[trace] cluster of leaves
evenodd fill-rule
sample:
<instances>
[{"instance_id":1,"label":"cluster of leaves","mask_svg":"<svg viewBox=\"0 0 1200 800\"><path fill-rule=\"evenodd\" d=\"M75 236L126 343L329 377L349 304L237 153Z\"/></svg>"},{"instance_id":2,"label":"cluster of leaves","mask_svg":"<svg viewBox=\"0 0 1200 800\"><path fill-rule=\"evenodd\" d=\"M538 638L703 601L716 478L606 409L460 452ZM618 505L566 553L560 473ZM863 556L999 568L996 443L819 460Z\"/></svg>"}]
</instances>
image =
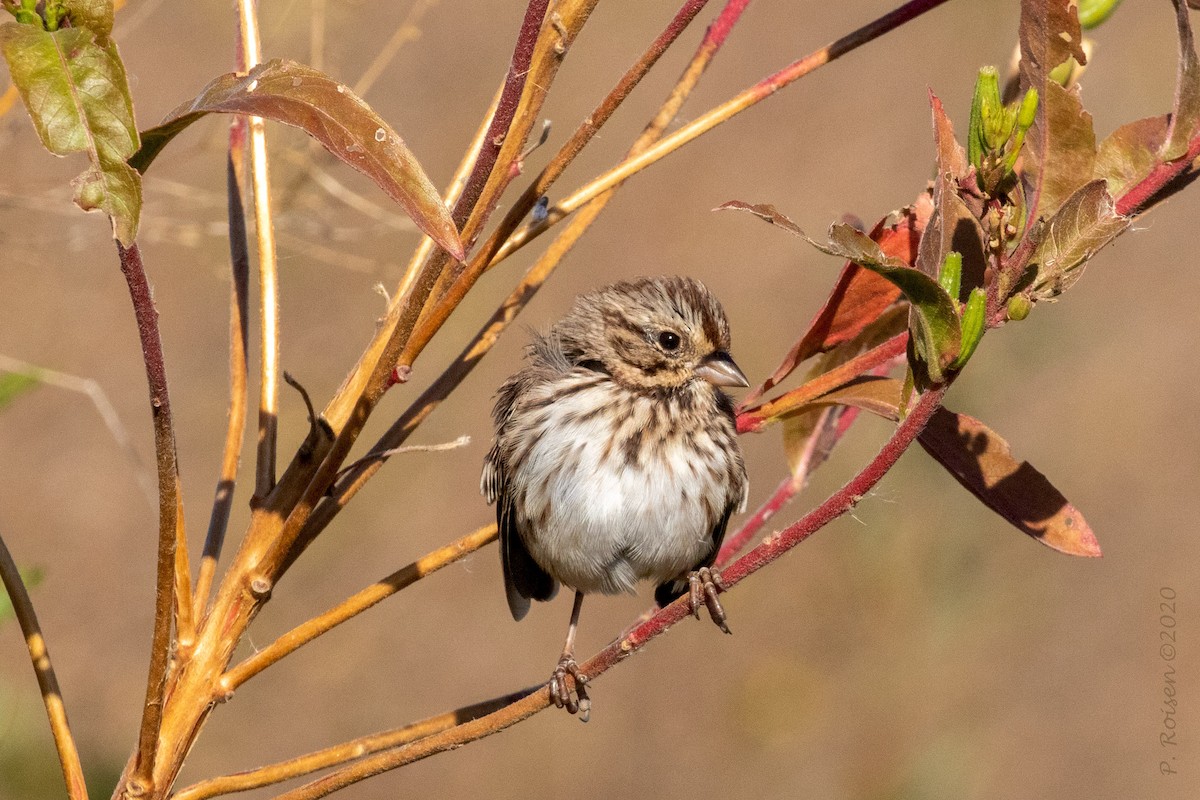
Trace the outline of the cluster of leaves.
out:
<instances>
[{"instance_id":1,"label":"cluster of leaves","mask_svg":"<svg viewBox=\"0 0 1200 800\"><path fill-rule=\"evenodd\" d=\"M1019 71L1008 79L1003 101L996 69L980 69L972 104L967 149L960 146L941 102L931 94L937 173L927 193L867 234L844 223L831 226L827 242L816 242L773 206L731 202L721 208L747 211L798 236L821 251L849 261L827 303L777 371L748 401L780 382L804 359L822 353L800 388L746 410L739 421L742 430L757 430L781 420L793 468L810 447L824 408L847 405L895 420L904 418L912 390L947 385L956 379L987 329L1025 318L1037 303L1054 299L1078 280L1092 256L1127 228L1144 197L1136 192L1156 171L1180 174L1195 155L1200 137L1200 78L1187 10L1182 0L1176 2L1181 54L1175 108L1171 113L1123 125L1097 146L1090 115L1083 109L1077 82L1088 60L1079 18L1098 25L1112 13L1117 3L1092 3L1079 14L1066 2L1039 3L1023 2ZM927 451L984 504L1044 544L1074 555L1099 556L1098 542L1082 517L1040 473L1012 456L1006 442L977 419L941 409L918 438ZM907 377L903 382L884 377L890 362L861 354L882 353L882 343L897 335L907 336ZM905 318L892 313L900 297L910 310ZM861 369L836 369L857 362Z\"/></svg>"}]
</instances>

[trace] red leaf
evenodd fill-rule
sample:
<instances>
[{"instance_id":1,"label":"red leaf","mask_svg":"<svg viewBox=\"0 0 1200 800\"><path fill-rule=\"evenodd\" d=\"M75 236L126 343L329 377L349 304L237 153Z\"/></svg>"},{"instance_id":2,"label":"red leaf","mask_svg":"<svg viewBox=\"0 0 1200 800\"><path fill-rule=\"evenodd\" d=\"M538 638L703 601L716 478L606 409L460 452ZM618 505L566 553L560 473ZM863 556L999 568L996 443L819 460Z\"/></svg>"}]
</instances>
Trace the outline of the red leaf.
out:
<instances>
[{"instance_id":1,"label":"red leaf","mask_svg":"<svg viewBox=\"0 0 1200 800\"><path fill-rule=\"evenodd\" d=\"M1070 555L1097 557L1101 555L1099 544L1084 518L1046 478L1027 462L1019 462L1012 456L1008 443L976 418L939 408L919 437L920 444L966 488L987 506L1019 529L1047 546Z\"/></svg>"}]
</instances>

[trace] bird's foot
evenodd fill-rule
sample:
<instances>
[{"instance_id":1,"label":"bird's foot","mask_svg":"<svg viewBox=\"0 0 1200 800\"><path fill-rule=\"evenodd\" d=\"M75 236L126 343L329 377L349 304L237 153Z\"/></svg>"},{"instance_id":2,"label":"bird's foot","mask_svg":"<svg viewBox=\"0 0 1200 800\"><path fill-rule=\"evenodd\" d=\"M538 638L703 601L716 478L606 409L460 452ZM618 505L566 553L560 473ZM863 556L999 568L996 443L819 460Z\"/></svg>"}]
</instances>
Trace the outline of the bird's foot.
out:
<instances>
[{"instance_id":1,"label":"bird's foot","mask_svg":"<svg viewBox=\"0 0 1200 800\"><path fill-rule=\"evenodd\" d=\"M591 702L586 689L588 677L579 670L579 666L572 656L564 654L552 674L550 681L550 695L555 706L566 709L570 714L578 714L582 723L589 720ZM570 684L566 679L569 674L571 680Z\"/></svg>"},{"instance_id":2,"label":"bird's foot","mask_svg":"<svg viewBox=\"0 0 1200 800\"><path fill-rule=\"evenodd\" d=\"M690 600L693 615L698 619L700 618L700 609L702 605L706 607L713 622L723 631L728 634L732 633L726 622L726 614L718 597L718 593L726 590L726 586L718 570L714 567L703 567L688 575Z\"/></svg>"}]
</instances>

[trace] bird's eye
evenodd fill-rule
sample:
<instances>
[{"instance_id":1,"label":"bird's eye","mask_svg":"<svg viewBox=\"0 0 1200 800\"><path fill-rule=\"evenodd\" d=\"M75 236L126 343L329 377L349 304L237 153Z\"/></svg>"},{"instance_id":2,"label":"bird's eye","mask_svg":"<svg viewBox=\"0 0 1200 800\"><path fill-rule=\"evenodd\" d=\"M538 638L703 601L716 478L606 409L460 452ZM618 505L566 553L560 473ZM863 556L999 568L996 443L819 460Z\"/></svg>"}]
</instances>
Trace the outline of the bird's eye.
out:
<instances>
[{"instance_id":1,"label":"bird's eye","mask_svg":"<svg viewBox=\"0 0 1200 800\"><path fill-rule=\"evenodd\" d=\"M664 350L673 351L679 347L680 343L680 336L672 331L661 331L658 335L658 343Z\"/></svg>"}]
</instances>

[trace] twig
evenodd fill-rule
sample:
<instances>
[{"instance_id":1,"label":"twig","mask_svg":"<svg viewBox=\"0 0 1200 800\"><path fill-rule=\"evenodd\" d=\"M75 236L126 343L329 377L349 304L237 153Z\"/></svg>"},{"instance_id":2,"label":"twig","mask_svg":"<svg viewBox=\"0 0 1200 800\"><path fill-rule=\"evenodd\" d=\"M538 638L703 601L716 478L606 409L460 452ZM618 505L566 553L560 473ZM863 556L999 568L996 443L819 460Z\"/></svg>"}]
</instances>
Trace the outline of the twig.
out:
<instances>
[{"instance_id":1,"label":"twig","mask_svg":"<svg viewBox=\"0 0 1200 800\"><path fill-rule=\"evenodd\" d=\"M295 758L247 771L207 780L182 789L173 796L173 800L200 800L274 784L319 770L353 761L367 755L416 741L494 712L537 691L541 686L530 688L433 716L400 728L357 738Z\"/></svg>"},{"instance_id":2,"label":"twig","mask_svg":"<svg viewBox=\"0 0 1200 800\"><path fill-rule=\"evenodd\" d=\"M196 585L194 604L198 614L202 614L207 604L227 529L239 467L248 400L248 287L249 257L243 204L241 197L243 149L246 125L244 118L237 117L230 128L230 150L227 162L227 182L230 256L231 262L229 342L229 410L221 465Z\"/></svg>"},{"instance_id":3,"label":"twig","mask_svg":"<svg viewBox=\"0 0 1200 800\"><path fill-rule=\"evenodd\" d=\"M816 69L941 5L949 0L911 0L902 6L765 78L728 101L698 117L637 156L629 158L591 181L549 209L549 216L543 224L523 228L512 236L497 253L492 262L502 261L557 222L600 194L625 180L717 126L769 97L779 90Z\"/></svg>"},{"instance_id":4,"label":"twig","mask_svg":"<svg viewBox=\"0 0 1200 800\"><path fill-rule=\"evenodd\" d=\"M497 526L493 523L436 550L400 569L347 599L333 608L297 626L225 673L220 680L221 687L228 695L252 677L319 636L419 580L459 560L497 539Z\"/></svg>"},{"instance_id":5,"label":"twig","mask_svg":"<svg viewBox=\"0 0 1200 800\"><path fill-rule=\"evenodd\" d=\"M470 436L464 435L452 441L436 444L399 446L380 451L372 451L365 456L352 462L341 470L338 474L338 480L346 474L363 465L372 462L387 459L393 456L413 452L441 452L460 448L470 444Z\"/></svg>"},{"instance_id":6,"label":"twig","mask_svg":"<svg viewBox=\"0 0 1200 800\"><path fill-rule=\"evenodd\" d=\"M1192 167L1192 163L1200 156L1200 136L1196 136L1190 142L1186 154L1178 159L1157 165L1148 176L1131 188L1116 201L1116 213L1127 216L1138 213L1154 200L1155 196L1165 188L1175 179Z\"/></svg>"},{"instance_id":7,"label":"twig","mask_svg":"<svg viewBox=\"0 0 1200 800\"><path fill-rule=\"evenodd\" d=\"M260 287L260 315L262 347L255 491L256 497L263 498L274 488L276 476L279 384L279 313L277 261L270 201L270 185L264 120L253 116L249 118L250 164ZM256 2L252 0L236 0L239 25L238 71L247 72L262 61Z\"/></svg>"},{"instance_id":8,"label":"twig","mask_svg":"<svg viewBox=\"0 0 1200 800\"><path fill-rule=\"evenodd\" d=\"M770 540L759 545L722 572L725 584L732 588L806 539L813 533L851 509L886 474L915 439L939 406L946 388L944 384L922 395L882 449L857 475L814 510ZM545 685L541 690L482 718L468 722L401 747L369 756L298 788L278 796L277 800L315 800L367 778L499 732L550 706L550 692ZM690 615L689 597L685 594L631 630L626 636L611 644L580 666L580 670L594 680Z\"/></svg>"},{"instance_id":9,"label":"twig","mask_svg":"<svg viewBox=\"0 0 1200 800\"><path fill-rule=\"evenodd\" d=\"M0 537L0 577L11 601L13 609L25 639L48 717L51 730L70 800L87 800L88 793L76 745L70 729L63 700L47 646L43 636L31 601L18 569L1 535Z\"/></svg>"},{"instance_id":10,"label":"twig","mask_svg":"<svg viewBox=\"0 0 1200 800\"><path fill-rule=\"evenodd\" d=\"M153 421L159 493L159 528L154 626L145 701L139 734L138 754L130 784L132 789L137 784L143 792L152 788L151 773L156 756L166 673L171 654L171 625L174 612L180 649L189 649L194 642L186 540L174 433L161 338L150 288L137 244L127 248L116 242L122 271L126 278L136 318L147 375Z\"/></svg>"}]
</instances>

